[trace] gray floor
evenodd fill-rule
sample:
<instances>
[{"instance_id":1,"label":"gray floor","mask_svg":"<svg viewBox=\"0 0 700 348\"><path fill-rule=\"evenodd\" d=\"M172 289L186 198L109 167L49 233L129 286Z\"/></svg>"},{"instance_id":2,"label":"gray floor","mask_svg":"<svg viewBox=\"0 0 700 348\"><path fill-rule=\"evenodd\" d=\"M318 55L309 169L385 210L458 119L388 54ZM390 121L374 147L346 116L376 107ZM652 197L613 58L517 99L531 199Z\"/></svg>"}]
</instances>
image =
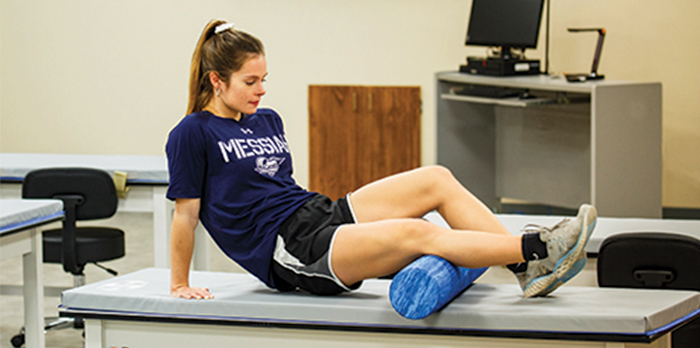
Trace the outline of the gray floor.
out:
<instances>
[{"instance_id":1,"label":"gray floor","mask_svg":"<svg viewBox=\"0 0 700 348\"><path fill-rule=\"evenodd\" d=\"M122 275L145 268L153 266L153 248L152 217L149 213L118 213L113 218L90 225L106 225L122 228L126 234L126 256L121 259L103 264L118 271ZM0 348L11 348L10 339L17 334L23 323L23 300L21 295L9 295L4 292L0 297ZM46 346L50 348L76 348L84 346L82 331L73 329L46 332ZM8 285L22 285L22 265L20 257L0 261L0 282L6 289ZM70 274L64 273L60 265L50 264L44 264L44 281L46 286L71 288L73 279ZM241 270L213 247L210 258L210 269L216 271L237 272ZM88 265L85 270L87 283L91 283L110 278L109 274L93 265ZM46 296L45 301L45 316L57 316L57 307L60 302L59 297Z\"/></svg>"}]
</instances>

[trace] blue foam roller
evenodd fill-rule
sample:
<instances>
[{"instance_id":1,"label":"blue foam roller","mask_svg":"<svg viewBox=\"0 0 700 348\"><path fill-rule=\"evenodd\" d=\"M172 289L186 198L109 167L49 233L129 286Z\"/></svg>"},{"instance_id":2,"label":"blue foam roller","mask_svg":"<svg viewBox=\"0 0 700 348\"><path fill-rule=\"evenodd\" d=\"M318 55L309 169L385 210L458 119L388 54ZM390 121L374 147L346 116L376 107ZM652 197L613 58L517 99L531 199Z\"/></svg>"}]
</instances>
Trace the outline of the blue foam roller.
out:
<instances>
[{"instance_id":1,"label":"blue foam roller","mask_svg":"<svg viewBox=\"0 0 700 348\"><path fill-rule=\"evenodd\" d=\"M421 319L435 313L461 293L489 268L483 268L473 269L458 267L440 257L430 255L426 255L411 263L395 275L391 283L389 296L393 308L402 316L409 319Z\"/></svg>"}]
</instances>

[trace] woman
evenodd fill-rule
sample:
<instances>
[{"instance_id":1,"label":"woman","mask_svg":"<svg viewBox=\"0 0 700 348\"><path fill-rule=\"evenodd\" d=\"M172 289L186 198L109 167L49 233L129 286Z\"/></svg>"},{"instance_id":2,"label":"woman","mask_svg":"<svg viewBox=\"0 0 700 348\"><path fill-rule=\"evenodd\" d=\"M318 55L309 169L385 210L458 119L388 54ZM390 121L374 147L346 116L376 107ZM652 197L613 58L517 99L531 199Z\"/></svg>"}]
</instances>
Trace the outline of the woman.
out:
<instances>
[{"instance_id":1,"label":"woman","mask_svg":"<svg viewBox=\"0 0 700 348\"><path fill-rule=\"evenodd\" d=\"M175 201L171 238L171 296L192 299L213 298L208 289L190 287L188 278L196 224L200 219L220 248L231 258L268 286L285 292L299 289L316 294L335 294L358 288L363 280L394 273L422 255L434 254L462 267L506 265L516 274L526 297L547 295L579 271L575 263L585 257L584 248L596 219L595 208L583 205L577 218L519 236L511 235L491 212L458 182L447 169L437 166L420 168L374 182L334 202L322 195L304 190L293 180L291 157L281 118L274 110L257 107L266 91L264 85L267 69L264 49L261 41L221 20L213 20L205 27L193 55L190 82L188 114L170 133L166 148L169 164L170 182L167 197ZM437 210L453 229L444 228L421 219L422 215Z\"/></svg>"}]
</instances>

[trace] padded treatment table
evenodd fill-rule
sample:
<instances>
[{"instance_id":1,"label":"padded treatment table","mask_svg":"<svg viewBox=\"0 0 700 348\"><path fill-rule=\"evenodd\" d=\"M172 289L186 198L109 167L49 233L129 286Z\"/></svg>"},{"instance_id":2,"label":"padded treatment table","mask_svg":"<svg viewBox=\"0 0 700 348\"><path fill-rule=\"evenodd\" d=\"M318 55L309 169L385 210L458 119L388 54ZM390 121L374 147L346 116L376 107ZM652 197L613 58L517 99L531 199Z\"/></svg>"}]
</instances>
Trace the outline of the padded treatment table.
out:
<instances>
[{"instance_id":1,"label":"padded treatment table","mask_svg":"<svg viewBox=\"0 0 700 348\"><path fill-rule=\"evenodd\" d=\"M152 268L63 292L60 312L62 316L86 318L86 347L188 347L192 346L311 347L558 347L571 345L575 347L624 347L632 341L645 346L670 347L670 332L700 313L700 293L692 291L648 290L583 287L563 287L549 297L524 299L518 286L507 284L475 284L441 311L422 320L410 320L403 318L392 309L388 297L389 280L367 280L357 292L334 296L316 296L299 293L279 293L269 289L250 275L235 273L191 272L191 286L208 286L216 298L212 300L188 300L171 298L169 294L169 270Z\"/></svg>"},{"instance_id":2,"label":"padded treatment table","mask_svg":"<svg viewBox=\"0 0 700 348\"><path fill-rule=\"evenodd\" d=\"M41 348L45 347L44 328L44 305L42 236L38 227L64 219L63 203L59 200L52 200L34 199L30 200L18 199L1 199L0 204L0 259L22 256L23 278L23 298L26 346Z\"/></svg>"}]
</instances>

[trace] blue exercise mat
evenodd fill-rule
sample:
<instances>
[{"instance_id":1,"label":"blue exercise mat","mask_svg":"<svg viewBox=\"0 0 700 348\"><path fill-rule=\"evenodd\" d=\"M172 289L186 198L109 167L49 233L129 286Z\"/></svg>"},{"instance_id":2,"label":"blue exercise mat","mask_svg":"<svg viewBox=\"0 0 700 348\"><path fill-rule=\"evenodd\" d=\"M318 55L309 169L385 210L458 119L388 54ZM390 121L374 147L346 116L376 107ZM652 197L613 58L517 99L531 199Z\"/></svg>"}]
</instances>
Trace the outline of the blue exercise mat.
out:
<instances>
[{"instance_id":1,"label":"blue exercise mat","mask_svg":"<svg viewBox=\"0 0 700 348\"><path fill-rule=\"evenodd\" d=\"M460 294L489 268L470 269L458 267L439 257L431 255L426 255L411 263L395 275L392 281L389 293L391 304L398 313L407 319L422 319L438 311Z\"/></svg>"}]
</instances>

